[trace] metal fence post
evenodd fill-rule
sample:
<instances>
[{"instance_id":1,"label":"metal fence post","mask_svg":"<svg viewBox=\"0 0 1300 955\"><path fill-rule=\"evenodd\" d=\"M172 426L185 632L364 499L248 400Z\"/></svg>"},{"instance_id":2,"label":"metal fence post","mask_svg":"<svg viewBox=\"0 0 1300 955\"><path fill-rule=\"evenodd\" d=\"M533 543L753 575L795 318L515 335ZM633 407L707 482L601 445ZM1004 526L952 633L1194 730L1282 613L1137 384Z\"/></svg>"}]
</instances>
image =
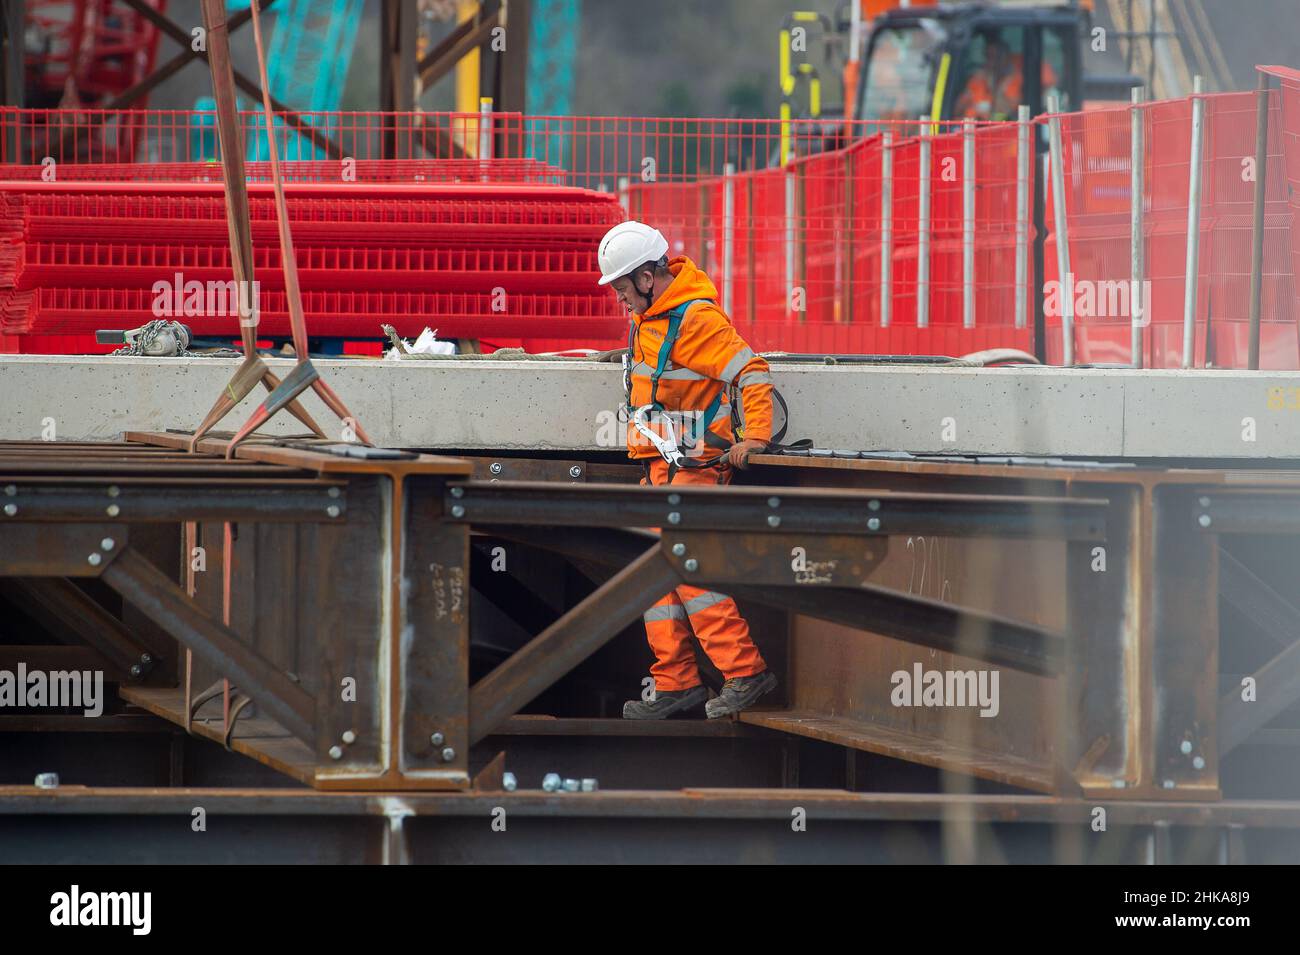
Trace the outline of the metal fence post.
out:
<instances>
[{"instance_id":1,"label":"metal fence post","mask_svg":"<svg viewBox=\"0 0 1300 955\"><path fill-rule=\"evenodd\" d=\"M493 158L492 115L493 109L493 101L491 97L480 97L480 106L478 156L479 160L489 160Z\"/></svg>"},{"instance_id":2,"label":"metal fence post","mask_svg":"<svg viewBox=\"0 0 1300 955\"><path fill-rule=\"evenodd\" d=\"M1188 198L1187 239L1187 253L1185 270L1182 368L1186 369L1194 367L1195 322L1197 301L1199 261L1199 234L1202 168L1202 152L1204 101L1201 96L1203 88L1203 78L1199 74L1194 78L1192 107L1192 130Z\"/></svg>"},{"instance_id":3,"label":"metal fence post","mask_svg":"<svg viewBox=\"0 0 1300 955\"><path fill-rule=\"evenodd\" d=\"M1025 329L1027 322L1027 270L1028 254L1030 165L1032 154L1030 139L1030 127L1031 111L1029 106L1022 105L1018 108L1015 261L1015 291L1014 324L1017 329Z\"/></svg>"},{"instance_id":4,"label":"metal fence post","mask_svg":"<svg viewBox=\"0 0 1300 955\"><path fill-rule=\"evenodd\" d=\"M880 233L881 237L880 290L880 325L887 328L890 324L892 299L892 210L893 185L892 181L893 163L893 142L892 129L883 133L881 166L882 177Z\"/></svg>"},{"instance_id":5,"label":"metal fence post","mask_svg":"<svg viewBox=\"0 0 1300 955\"><path fill-rule=\"evenodd\" d=\"M730 317L732 305L732 292L735 214L735 183L734 179L735 169L734 163L724 163L723 176L723 204L722 299L723 311Z\"/></svg>"},{"instance_id":6,"label":"metal fence post","mask_svg":"<svg viewBox=\"0 0 1300 955\"><path fill-rule=\"evenodd\" d=\"M974 255L975 233L975 158L974 120L964 119L962 131L963 154L962 167L962 305L963 327L968 329L975 328L974 299L974 279L975 259Z\"/></svg>"},{"instance_id":7,"label":"metal fence post","mask_svg":"<svg viewBox=\"0 0 1300 955\"><path fill-rule=\"evenodd\" d=\"M931 177L930 173L931 143L928 130L929 116L922 116L920 134L919 212L918 221L918 250L916 296L916 323L918 328L928 327L930 252Z\"/></svg>"},{"instance_id":8,"label":"metal fence post","mask_svg":"<svg viewBox=\"0 0 1300 955\"><path fill-rule=\"evenodd\" d=\"M1130 235L1131 269L1129 303L1131 330L1131 367L1140 368L1144 366L1143 323L1149 321L1151 303L1143 297L1145 265L1144 230L1145 172L1144 123L1145 115L1142 108L1143 90L1135 87L1131 92L1131 212Z\"/></svg>"},{"instance_id":9,"label":"metal fence post","mask_svg":"<svg viewBox=\"0 0 1300 955\"><path fill-rule=\"evenodd\" d=\"M1253 204L1251 286L1249 321L1249 336L1248 369L1255 370L1259 369L1262 296L1262 279L1264 264L1264 227L1266 196L1266 180L1268 145L1268 117L1271 80L1268 74L1260 73L1257 90L1257 116L1255 152L1255 176Z\"/></svg>"},{"instance_id":10,"label":"metal fence post","mask_svg":"<svg viewBox=\"0 0 1300 955\"><path fill-rule=\"evenodd\" d=\"M1059 114L1059 95L1054 91L1048 96L1049 124L1049 141L1056 251L1060 292L1063 345L1063 365L1068 366L1074 365L1074 343L1073 339L1074 309L1073 279L1070 268L1063 161L1062 135Z\"/></svg>"},{"instance_id":11,"label":"metal fence post","mask_svg":"<svg viewBox=\"0 0 1300 955\"><path fill-rule=\"evenodd\" d=\"M785 232L784 242L785 246L785 257L787 312L793 314L791 306L795 284L795 185L793 172L788 167L784 172Z\"/></svg>"}]
</instances>

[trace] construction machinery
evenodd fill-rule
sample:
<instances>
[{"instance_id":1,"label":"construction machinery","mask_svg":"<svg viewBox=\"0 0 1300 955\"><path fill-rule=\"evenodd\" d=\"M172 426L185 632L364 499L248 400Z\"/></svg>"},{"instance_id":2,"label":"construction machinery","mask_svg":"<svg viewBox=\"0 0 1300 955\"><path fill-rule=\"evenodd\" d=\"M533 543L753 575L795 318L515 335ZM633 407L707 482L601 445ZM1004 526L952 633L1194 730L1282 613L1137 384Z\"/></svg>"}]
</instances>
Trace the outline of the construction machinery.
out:
<instances>
[{"instance_id":1,"label":"construction machinery","mask_svg":"<svg viewBox=\"0 0 1300 955\"><path fill-rule=\"evenodd\" d=\"M883 12L876 18L866 41L863 69L854 68L858 83L853 116L859 119L951 119L1014 120L1019 104L1029 105L1032 116L1046 112L1049 93L1056 92L1062 109L1074 109L1086 101L1127 98L1127 90L1142 81L1124 74L1108 75L1088 68L1088 52L1097 46L1090 3L1051 4L972 2L901 7Z\"/></svg>"}]
</instances>

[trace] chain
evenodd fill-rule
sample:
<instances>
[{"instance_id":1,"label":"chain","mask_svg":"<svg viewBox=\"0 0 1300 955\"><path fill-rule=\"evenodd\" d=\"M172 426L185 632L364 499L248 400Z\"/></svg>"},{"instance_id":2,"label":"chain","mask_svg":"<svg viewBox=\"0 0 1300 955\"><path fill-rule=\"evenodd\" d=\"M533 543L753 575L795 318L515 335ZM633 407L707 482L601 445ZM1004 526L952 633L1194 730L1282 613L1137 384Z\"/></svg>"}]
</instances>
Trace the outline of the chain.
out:
<instances>
[{"instance_id":1,"label":"chain","mask_svg":"<svg viewBox=\"0 0 1300 955\"><path fill-rule=\"evenodd\" d=\"M150 355L152 347L164 331L170 331L177 345L174 355L178 357L188 355L189 337L181 323L159 319L154 319L143 326L133 341L110 353L112 355L122 355L133 356Z\"/></svg>"}]
</instances>

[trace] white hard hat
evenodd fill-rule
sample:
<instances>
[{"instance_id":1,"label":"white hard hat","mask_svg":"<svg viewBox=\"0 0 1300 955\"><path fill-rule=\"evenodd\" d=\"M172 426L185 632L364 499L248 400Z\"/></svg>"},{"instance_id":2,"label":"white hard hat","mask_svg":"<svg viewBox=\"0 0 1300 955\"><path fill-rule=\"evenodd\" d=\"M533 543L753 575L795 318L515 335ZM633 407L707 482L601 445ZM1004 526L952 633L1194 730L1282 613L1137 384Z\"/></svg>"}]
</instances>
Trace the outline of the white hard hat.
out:
<instances>
[{"instance_id":1,"label":"white hard hat","mask_svg":"<svg viewBox=\"0 0 1300 955\"><path fill-rule=\"evenodd\" d=\"M658 230L637 221L627 221L614 226L603 237L598 248L598 261L602 274L598 284L606 285L618 278L628 274L647 262L656 262L668 252L668 242Z\"/></svg>"}]
</instances>

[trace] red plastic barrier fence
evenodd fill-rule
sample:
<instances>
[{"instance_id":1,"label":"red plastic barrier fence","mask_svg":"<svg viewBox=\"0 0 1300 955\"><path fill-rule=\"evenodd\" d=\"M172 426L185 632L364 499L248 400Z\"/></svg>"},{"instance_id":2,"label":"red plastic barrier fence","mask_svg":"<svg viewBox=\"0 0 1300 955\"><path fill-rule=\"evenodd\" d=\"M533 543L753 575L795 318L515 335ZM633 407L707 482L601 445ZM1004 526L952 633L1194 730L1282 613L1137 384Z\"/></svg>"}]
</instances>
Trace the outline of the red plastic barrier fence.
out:
<instances>
[{"instance_id":1,"label":"red plastic barrier fence","mask_svg":"<svg viewBox=\"0 0 1300 955\"><path fill-rule=\"evenodd\" d=\"M1075 293L1075 361L1130 363L1132 356L1130 323L1135 306L1131 286L1131 107L1124 106L1061 116L1067 230ZM1254 180L1253 172L1256 112L1254 93L1205 94L1193 365L1247 368ZM1177 368L1182 366L1189 187L1191 170L1192 100L1188 99L1141 104L1144 142L1144 272L1150 291L1139 318L1150 322L1143 330L1145 367ZM1300 368L1292 261L1293 215L1287 204L1281 116L1275 92L1270 107L1260 359L1261 368ZM1052 197L1049 187L1044 281L1058 281ZM1063 356L1060 312L1047 315L1047 357L1059 363Z\"/></svg>"},{"instance_id":2,"label":"red plastic barrier fence","mask_svg":"<svg viewBox=\"0 0 1300 955\"><path fill-rule=\"evenodd\" d=\"M808 121L620 118L416 113L298 114L298 122L330 140L329 160L292 161L307 140L288 122L272 131L282 142L294 230L315 294L483 295L501 275L535 298L527 316L510 313L550 344L618 344L626 320L608 292L595 288L595 244L608 226L629 213L664 230L674 254L689 254L711 275L736 325L762 350L958 354L1001 345L1033 350L1034 311L1057 278L1050 195L1044 274L1033 271L1031 216L1044 122L983 124L876 122L829 125ZM0 110L0 274L6 329L26 328L34 314L62 323L74 292L107 302L151 271L224 270L227 238L210 114L188 111ZM1075 287L1094 289L1092 306L1076 315L1075 360L1129 362L1129 319L1098 299L1129 279L1129 108L1121 107L1062 116L1066 218ZM1253 183L1242 173L1253 148L1253 94L1206 96L1194 361L1224 367L1245 365ZM1151 290L1143 363L1160 368L1180 364L1192 101L1145 104L1145 262ZM1263 365L1276 368L1300 366L1296 329L1297 197L1300 192L1300 74L1278 68L1283 90L1272 97L1264 275ZM261 164L249 164L251 204L259 271L275 291L274 222ZM509 324L480 300L420 299L412 308L464 307L464 315L421 316L491 342ZM309 313L313 334L371 338L378 322L338 299L320 298L321 324ZM142 143L139 164L112 164L98 131L122 129ZM1063 358L1059 318L1047 315L1047 356ZM257 114L242 114L246 137L265 136ZM375 308L401 310L407 300L380 298ZM409 330L418 318L406 313L394 324Z\"/></svg>"}]
</instances>

